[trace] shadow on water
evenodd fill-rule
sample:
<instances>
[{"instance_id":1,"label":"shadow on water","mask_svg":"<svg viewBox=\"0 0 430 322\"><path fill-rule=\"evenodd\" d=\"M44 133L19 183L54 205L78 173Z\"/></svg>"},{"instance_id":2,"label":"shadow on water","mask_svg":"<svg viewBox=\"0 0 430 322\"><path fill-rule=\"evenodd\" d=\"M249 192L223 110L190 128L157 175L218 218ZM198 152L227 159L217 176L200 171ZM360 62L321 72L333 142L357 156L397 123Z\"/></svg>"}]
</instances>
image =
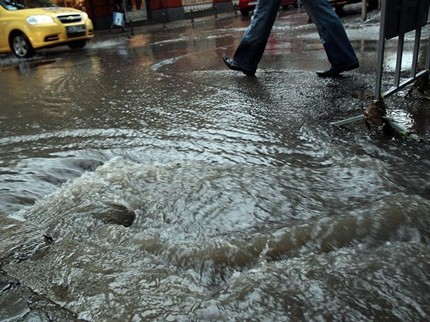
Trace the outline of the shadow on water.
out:
<instances>
[{"instance_id":1,"label":"shadow on water","mask_svg":"<svg viewBox=\"0 0 430 322\"><path fill-rule=\"evenodd\" d=\"M42 57L38 57L30 59L24 59L26 60L16 58L12 58L6 57L0 61L0 66L2 70L6 70L11 68L15 68L20 74L25 74L34 69L38 67L55 63L58 59L53 59Z\"/></svg>"}]
</instances>

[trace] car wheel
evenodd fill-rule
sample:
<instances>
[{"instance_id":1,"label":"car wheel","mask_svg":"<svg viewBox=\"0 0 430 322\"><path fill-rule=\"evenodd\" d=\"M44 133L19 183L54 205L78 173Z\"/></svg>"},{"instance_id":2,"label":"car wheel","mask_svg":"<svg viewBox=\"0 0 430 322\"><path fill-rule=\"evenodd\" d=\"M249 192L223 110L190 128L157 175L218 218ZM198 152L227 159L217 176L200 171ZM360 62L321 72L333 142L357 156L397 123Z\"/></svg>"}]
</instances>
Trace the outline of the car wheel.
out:
<instances>
[{"instance_id":1,"label":"car wheel","mask_svg":"<svg viewBox=\"0 0 430 322\"><path fill-rule=\"evenodd\" d=\"M81 49L85 47L86 45L86 41L84 40L80 40L82 41L75 41L68 44L69 48L74 49Z\"/></svg>"},{"instance_id":2,"label":"car wheel","mask_svg":"<svg viewBox=\"0 0 430 322\"><path fill-rule=\"evenodd\" d=\"M19 58L28 58L34 55L34 50L30 42L26 36L22 33L19 32L12 35L10 45L11 43L11 48L14 54Z\"/></svg>"}]
</instances>

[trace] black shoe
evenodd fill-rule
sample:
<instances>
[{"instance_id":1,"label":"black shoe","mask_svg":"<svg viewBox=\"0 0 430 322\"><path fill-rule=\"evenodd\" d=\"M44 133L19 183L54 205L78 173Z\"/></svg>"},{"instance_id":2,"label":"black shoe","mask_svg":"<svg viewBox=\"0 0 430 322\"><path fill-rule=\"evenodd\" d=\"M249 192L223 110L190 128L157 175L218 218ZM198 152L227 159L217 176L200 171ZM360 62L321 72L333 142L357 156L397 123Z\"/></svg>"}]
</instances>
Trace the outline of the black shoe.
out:
<instances>
[{"instance_id":1,"label":"black shoe","mask_svg":"<svg viewBox=\"0 0 430 322\"><path fill-rule=\"evenodd\" d=\"M322 72L317 72L317 74L318 76L323 78L332 77L338 77L342 72L349 71L355 69L359 67L359 63L357 62L352 64L340 67L336 67L332 66L329 70Z\"/></svg>"},{"instance_id":2,"label":"black shoe","mask_svg":"<svg viewBox=\"0 0 430 322\"><path fill-rule=\"evenodd\" d=\"M245 75L249 76L253 76L255 75L255 71L251 71L237 64L232 58L225 56L223 56L223 60L226 65L231 69L236 71L240 71L244 73Z\"/></svg>"}]
</instances>

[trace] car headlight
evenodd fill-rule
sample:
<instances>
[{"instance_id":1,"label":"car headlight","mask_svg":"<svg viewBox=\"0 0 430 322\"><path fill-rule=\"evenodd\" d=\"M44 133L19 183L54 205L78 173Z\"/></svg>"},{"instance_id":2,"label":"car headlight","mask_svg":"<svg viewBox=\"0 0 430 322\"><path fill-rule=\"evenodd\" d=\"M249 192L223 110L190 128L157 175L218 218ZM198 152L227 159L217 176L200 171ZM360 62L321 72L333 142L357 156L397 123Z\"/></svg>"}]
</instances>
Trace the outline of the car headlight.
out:
<instances>
[{"instance_id":1,"label":"car headlight","mask_svg":"<svg viewBox=\"0 0 430 322\"><path fill-rule=\"evenodd\" d=\"M32 25L54 23L54 22L53 18L47 15L32 15L27 18L27 22Z\"/></svg>"}]
</instances>

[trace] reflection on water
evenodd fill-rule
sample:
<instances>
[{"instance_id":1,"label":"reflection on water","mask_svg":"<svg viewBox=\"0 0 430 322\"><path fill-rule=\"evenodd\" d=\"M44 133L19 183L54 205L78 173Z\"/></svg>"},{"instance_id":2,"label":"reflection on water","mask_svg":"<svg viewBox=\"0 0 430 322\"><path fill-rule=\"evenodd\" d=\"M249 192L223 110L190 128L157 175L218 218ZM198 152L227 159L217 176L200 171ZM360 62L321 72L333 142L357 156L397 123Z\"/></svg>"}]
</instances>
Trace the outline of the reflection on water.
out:
<instances>
[{"instance_id":1,"label":"reflection on water","mask_svg":"<svg viewBox=\"0 0 430 322\"><path fill-rule=\"evenodd\" d=\"M359 111L367 102L363 93L372 88L372 80L353 75L325 83L315 81L313 66L324 62L318 43L306 38L296 61L286 54L294 41L282 42L282 33L291 34L295 28L282 28L282 20L257 78L243 77L223 68L221 54L235 46L243 29L240 20L228 20L224 30L182 28L145 34L112 46L105 40L78 54L65 54L53 62L32 67L25 73L7 67L1 70L0 163L0 283L0 319L38 319L55 306L58 320L83 319L93 321L131 320L136 321L299 321L426 321L430 315L429 176L428 147L382 139L358 126L352 131L330 129L328 120ZM24 301L24 285L44 299ZM298 34L314 30L298 28ZM406 122L414 113L403 115Z\"/></svg>"}]
</instances>

